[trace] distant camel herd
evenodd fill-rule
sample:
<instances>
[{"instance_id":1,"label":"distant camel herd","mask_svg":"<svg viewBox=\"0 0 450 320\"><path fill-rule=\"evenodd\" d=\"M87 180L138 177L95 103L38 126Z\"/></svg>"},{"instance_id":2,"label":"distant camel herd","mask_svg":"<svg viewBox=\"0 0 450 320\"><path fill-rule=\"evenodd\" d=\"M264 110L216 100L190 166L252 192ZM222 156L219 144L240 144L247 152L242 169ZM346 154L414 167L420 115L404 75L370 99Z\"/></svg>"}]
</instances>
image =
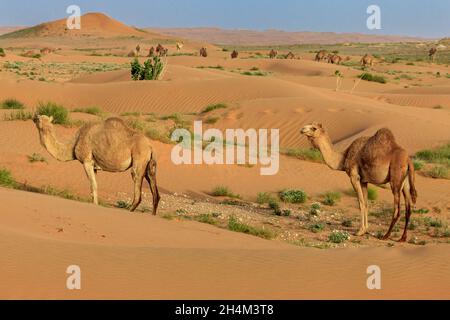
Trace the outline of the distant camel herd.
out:
<instances>
[{"instance_id":1,"label":"distant camel herd","mask_svg":"<svg viewBox=\"0 0 450 320\"><path fill-rule=\"evenodd\" d=\"M332 169L346 172L357 195L361 214L361 223L357 235L361 236L367 233L369 228L368 217L368 184L383 185L389 183L394 197L394 210L391 224L383 239L388 239L401 215L401 195L405 201L405 227L400 242L406 241L412 209L412 205L416 203L417 197L414 166L406 150L396 143L393 133L388 129L381 129L371 137L362 137L357 139L343 152L335 151L330 138L322 124L312 123L301 128L301 134L307 137L311 144L321 152L326 164ZM60 161L69 161L78 160L82 164L89 179L94 204L98 204L96 174L99 169L109 172L122 172L131 169L134 186L134 200L129 210L134 211L141 202L142 185L144 177L149 184L153 197L153 214L156 214L160 197L156 180L156 158L149 139L144 135L129 128L123 120L116 118L110 118L97 124L87 124L79 130L72 141L65 143L59 142L56 136L51 117L37 115L34 120L38 130L41 143L53 157ZM344 60L339 55L321 50L315 55L315 61L319 62L326 61L332 64L339 64ZM159 43L156 48L150 47L149 56L166 56L169 50ZM365 67L373 66L375 58L369 54L362 56L360 63ZM438 49L432 48L429 52L430 60L434 60ZM273 49L267 54L272 60L278 56L278 52ZM199 53L201 57L208 57L207 48L202 47ZM235 60L240 54L234 49L230 57ZM133 52L138 57L141 49L139 44ZM288 59L296 58L290 51L284 58ZM182 51L183 42L177 44L177 51Z\"/></svg>"}]
</instances>

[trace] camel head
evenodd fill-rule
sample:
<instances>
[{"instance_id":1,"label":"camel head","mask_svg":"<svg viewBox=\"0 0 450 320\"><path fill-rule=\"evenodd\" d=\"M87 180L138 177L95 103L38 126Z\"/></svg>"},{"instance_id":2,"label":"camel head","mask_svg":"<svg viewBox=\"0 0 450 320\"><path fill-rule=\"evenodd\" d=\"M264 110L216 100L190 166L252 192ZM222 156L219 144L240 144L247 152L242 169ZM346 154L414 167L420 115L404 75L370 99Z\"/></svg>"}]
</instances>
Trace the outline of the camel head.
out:
<instances>
[{"instance_id":1,"label":"camel head","mask_svg":"<svg viewBox=\"0 0 450 320\"><path fill-rule=\"evenodd\" d=\"M300 132L301 134L306 136L311 143L315 146L317 146L316 145L315 141L326 134L325 129L324 129L322 124L315 122L313 124L307 125L302 128Z\"/></svg>"},{"instance_id":2,"label":"camel head","mask_svg":"<svg viewBox=\"0 0 450 320\"><path fill-rule=\"evenodd\" d=\"M43 129L52 127L53 125L53 120L54 120L52 116L49 117L44 115L38 115L37 113L33 119L33 120L39 130L43 130Z\"/></svg>"}]
</instances>

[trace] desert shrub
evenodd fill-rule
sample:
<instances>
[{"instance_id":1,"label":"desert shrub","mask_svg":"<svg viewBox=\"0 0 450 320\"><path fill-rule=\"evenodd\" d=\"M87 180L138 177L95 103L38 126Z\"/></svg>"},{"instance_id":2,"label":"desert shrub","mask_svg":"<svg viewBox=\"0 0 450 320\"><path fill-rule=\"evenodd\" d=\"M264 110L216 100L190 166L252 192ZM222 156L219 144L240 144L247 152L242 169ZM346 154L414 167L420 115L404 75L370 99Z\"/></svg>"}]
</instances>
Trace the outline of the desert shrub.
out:
<instances>
[{"instance_id":1,"label":"desert shrub","mask_svg":"<svg viewBox=\"0 0 450 320\"><path fill-rule=\"evenodd\" d=\"M217 123L220 119L219 117L210 117L206 119L205 122L207 124L213 124Z\"/></svg>"},{"instance_id":2,"label":"desert shrub","mask_svg":"<svg viewBox=\"0 0 450 320\"><path fill-rule=\"evenodd\" d=\"M32 155L27 156L28 160L32 163L39 162L47 162L46 158L41 155L42 154L37 153L33 153Z\"/></svg>"},{"instance_id":3,"label":"desert shrub","mask_svg":"<svg viewBox=\"0 0 450 320\"><path fill-rule=\"evenodd\" d=\"M384 84L388 82L386 80L383 76L375 75L368 73L364 73L359 76L360 79L367 81L380 83Z\"/></svg>"},{"instance_id":4,"label":"desert shrub","mask_svg":"<svg viewBox=\"0 0 450 320\"><path fill-rule=\"evenodd\" d=\"M268 204L272 201L276 201L275 197L274 197L270 194L265 192L261 192L257 194L257 203L259 204L263 204L267 203Z\"/></svg>"},{"instance_id":5,"label":"desert shrub","mask_svg":"<svg viewBox=\"0 0 450 320\"><path fill-rule=\"evenodd\" d=\"M368 200L372 201L376 201L378 198L378 191L376 189L369 187L368 190Z\"/></svg>"},{"instance_id":6,"label":"desert shrub","mask_svg":"<svg viewBox=\"0 0 450 320\"><path fill-rule=\"evenodd\" d=\"M341 200L342 196L340 192L328 192L324 194L324 197L323 204L330 206L334 206L335 204Z\"/></svg>"},{"instance_id":7,"label":"desert shrub","mask_svg":"<svg viewBox=\"0 0 450 320\"><path fill-rule=\"evenodd\" d=\"M212 104L207 106L202 112L203 113L207 113L211 112L215 110L222 109L226 109L227 107L227 105L223 103L219 103L217 104Z\"/></svg>"},{"instance_id":8,"label":"desert shrub","mask_svg":"<svg viewBox=\"0 0 450 320\"><path fill-rule=\"evenodd\" d=\"M423 169L424 165L424 162L420 160L414 160L413 163L415 171L419 171Z\"/></svg>"},{"instance_id":9,"label":"desert shrub","mask_svg":"<svg viewBox=\"0 0 450 320\"><path fill-rule=\"evenodd\" d=\"M0 108L3 109L23 109L25 108L23 103L15 99L5 99L7 100L3 100L0 104Z\"/></svg>"},{"instance_id":10,"label":"desert shrub","mask_svg":"<svg viewBox=\"0 0 450 320\"><path fill-rule=\"evenodd\" d=\"M337 244L342 243L350 239L350 237L349 233L344 231L334 230L329 236L329 242L335 243Z\"/></svg>"},{"instance_id":11,"label":"desert shrub","mask_svg":"<svg viewBox=\"0 0 450 320\"><path fill-rule=\"evenodd\" d=\"M0 57L5 57L6 55L6 54L3 48L0 48Z\"/></svg>"},{"instance_id":12,"label":"desert shrub","mask_svg":"<svg viewBox=\"0 0 450 320\"><path fill-rule=\"evenodd\" d=\"M16 182L12 176L10 171L5 169L0 169L0 186L11 188L13 188L16 186Z\"/></svg>"},{"instance_id":13,"label":"desert shrub","mask_svg":"<svg viewBox=\"0 0 450 320\"><path fill-rule=\"evenodd\" d=\"M21 110L19 111L13 112L4 115L4 120L7 121L25 121L33 119L34 115L30 112L26 112L26 111Z\"/></svg>"},{"instance_id":14,"label":"desert shrub","mask_svg":"<svg viewBox=\"0 0 450 320\"><path fill-rule=\"evenodd\" d=\"M169 138L167 134L161 132L157 129L153 128L150 128L145 131L145 135L152 140L159 141L163 143L170 144L172 143L171 139Z\"/></svg>"},{"instance_id":15,"label":"desert shrub","mask_svg":"<svg viewBox=\"0 0 450 320\"><path fill-rule=\"evenodd\" d=\"M419 160L422 160L427 162L436 163L450 164L450 143L435 149L430 149L424 150L417 152L415 158Z\"/></svg>"},{"instance_id":16,"label":"desert shrub","mask_svg":"<svg viewBox=\"0 0 450 320\"><path fill-rule=\"evenodd\" d=\"M240 198L240 196L236 194L233 193L228 187L224 186L217 186L212 192L211 194L216 197L225 197L236 198Z\"/></svg>"},{"instance_id":17,"label":"desert shrub","mask_svg":"<svg viewBox=\"0 0 450 320\"><path fill-rule=\"evenodd\" d=\"M318 233L324 230L325 228L325 224L321 223L316 223L311 225L310 224L309 230L314 233Z\"/></svg>"},{"instance_id":18,"label":"desert shrub","mask_svg":"<svg viewBox=\"0 0 450 320\"><path fill-rule=\"evenodd\" d=\"M71 112L80 113L84 113L98 116L102 114L103 112L100 107L92 106L94 107L80 108L75 109Z\"/></svg>"},{"instance_id":19,"label":"desert shrub","mask_svg":"<svg viewBox=\"0 0 450 320\"><path fill-rule=\"evenodd\" d=\"M289 156L299 158L297 159L318 162L323 162L323 157L321 153L318 149L310 148L305 149L299 148L293 149L295 148L289 148L291 149L287 149L282 153L284 153Z\"/></svg>"},{"instance_id":20,"label":"desert shrub","mask_svg":"<svg viewBox=\"0 0 450 320\"><path fill-rule=\"evenodd\" d=\"M310 215L315 216L319 215L320 213L321 208L321 204L319 203L313 203L310 208L309 213Z\"/></svg>"},{"instance_id":21,"label":"desert shrub","mask_svg":"<svg viewBox=\"0 0 450 320\"><path fill-rule=\"evenodd\" d=\"M213 215L209 214L201 214L195 218L195 220L201 223L209 224L212 225L216 225L217 223L218 222L214 219Z\"/></svg>"},{"instance_id":22,"label":"desert shrub","mask_svg":"<svg viewBox=\"0 0 450 320\"><path fill-rule=\"evenodd\" d=\"M281 212L280 206L277 200L275 199L270 199L268 203L270 209L272 209L275 213L280 212Z\"/></svg>"},{"instance_id":23,"label":"desert shrub","mask_svg":"<svg viewBox=\"0 0 450 320\"><path fill-rule=\"evenodd\" d=\"M289 190L284 190L280 192L280 196L281 200L285 202L297 204L298 203L302 203L306 202L307 198L307 194L303 191L301 190L287 189Z\"/></svg>"},{"instance_id":24,"label":"desert shrub","mask_svg":"<svg viewBox=\"0 0 450 320\"><path fill-rule=\"evenodd\" d=\"M118 200L120 201L117 201L116 206L118 208L124 209L128 209L130 206L130 204L126 201L122 200Z\"/></svg>"},{"instance_id":25,"label":"desert shrub","mask_svg":"<svg viewBox=\"0 0 450 320\"><path fill-rule=\"evenodd\" d=\"M235 216L231 216L229 219L228 225L228 229L231 231L243 233L247 234L252 235L266 239L270 239L274 238L274 234L271 231L261 228L254 227L240 222L238 220Z\"/></svg>"},{"instance_id":26,"label":"desert shrub","mask_svg":"<svg viewBox=\"0 0 450 320\"><path fill-rule=\"evenodd\" d=\"M440 165L437 165L430 168L430 169L425 172L425 175L435 179L448 179L450 176L450 172L448 168Z\"/></svg>"},{"instance_id":27,"label":"desert shrub","mask_svg":"<svg viewBox=\"0 0 450 320\"><path fill-rule=\"evenodd\" d=\"M444 224L441 220L428 217L426 217L425 216L424 221L425 226L437 228L440 228L444 226Z\"/></svg>"},{"instance_id":28,"label":"desert shrub","mask_svg":"<svg viewBox=\"0 0 450 320\"><path fill-rule=\"evenodd\" d=\"M153 59L147 59L142 66L136 57L131 63L131 76L134 81L141 80L158 80L164 68L164 65L159 57L153 57Z\"/></svg>"},{"instance_id":29,"label":"desert shrub","mask_svg":"<svg viewBox=\"0 0 450 320\"><path fill-rule=\"evenodd\" d=\"M62 125L71 123L70 122L69 117L69 112L66 108L61 105L52 102L48 102L46 103L40 102L38 105L37 110L37 114L41 115L45 115L51 117L53 117L53 123L56 124L62 124Z\"/></svg>"}]
</instances>

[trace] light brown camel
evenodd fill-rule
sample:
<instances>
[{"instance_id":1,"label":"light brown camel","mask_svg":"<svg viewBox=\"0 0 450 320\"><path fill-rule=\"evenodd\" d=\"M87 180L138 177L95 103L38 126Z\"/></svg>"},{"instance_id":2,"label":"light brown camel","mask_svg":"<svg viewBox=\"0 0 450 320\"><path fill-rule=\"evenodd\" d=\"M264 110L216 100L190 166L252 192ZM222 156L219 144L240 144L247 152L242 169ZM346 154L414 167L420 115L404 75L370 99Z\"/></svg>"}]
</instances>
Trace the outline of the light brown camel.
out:
<instances>
[{"instance_id":1,"label":"light brown camel","mask_svg":"<svg viewBox=\"0 0 450 320\"><path fill-rule=\"evenodd\" d=\"M320 51L316 54L315 61L320 62L325 59L326 59L328 55L327 51L323 50Z\"/></svg>"},{"instance_id":2,"label":"light brown camel","mask_svg":"<svg viewBox=\"0 0 450 320\"><path fill-rule=\"evenodd\" d=\"M208 55L207 50L205 47L202 47L200 50L200 55L201 57L205 57L205 59Z\"/></svg>"},{"instance_id":3,"label":"light brown camel","mask_svg":"<svg viewBox=\"0 0 450 320\"><path fill-rule=\"evenodd\" d=\"M374 63L374 58L373 56L369 54L365 54L362 58L361 60L361 64L364 68L368 66L372 67Z\"/></svg>"},{"instance_id":4,"label":"light brown camel","mask_svg":"<svg viewBox=\"0 0 450 320\"><path fill-rule=\"evenodd\" d=\"M177 47L177 51L179 52L183 49L184 45L184 43L182 42L177 42L176 47Z\"/></svg>"},{"instance_id":5,"label":"light brown camel","mask_svg":"<svg viewBox=\"0 0 450 320\"><path fill-rule=\"evenodd\" d=\"M278 53L278 52L273 49L269 52L269 55L270 59L273 59L277 57Z\"/></svg>"},{"instance_id":6,"label":"light brown camel","mask_svg":"<svg viewBox=\"0 0 450 320\"><path fill-rule=\"evenodd\" d=\"M362 137L357 139L342 153L335 151L329 136L321 124L314 123L304 127L301 131L309 140L313 146L320 150L327 165L334 170L345 171L349 177L358 197L361 214L361 226L356 235L360 236L368 233L368 183L379 185L390 183L394 198L394 209L393 218L389 229L383 238L385 240L389 238L394 227L400 217L401 193L403 193L406 209L405 213L406 221L403 235L399 241L406 242L408 225L410 220L412 203L416 204L417 194L415 187L415 176L414 167L407 152L397 144L391 131L385 128L380 130L372 137Z\"/></svg>"},{"instance_id":7,"label":"light brown camel","mask_svg":"<svg viewBox=\"0 0 450 320\"><path fill-rule=\"evenodd\" d=\"M342 62L343 58L336 54L330 54L328 57L328 63L333 64L338 64L338 65Z\"/></svg>"},{"instance_id":8,"label":"light brown camel","mask_svg":"<svg viewBox=\"0 0 450 320\"><path fill-rule=\"evenodd\" d=\"M130 169L135 184L134 189L134 198L130 211L135 211L142 199L142 184L144 177L149 184L153 197L153 214L156 215L160 198L156 178L156 164L155 155L148 138L142 134L134 131L127 127L123 120L116 118L110 118L102 122L86 124L76 134L73 140L66 142L59 142L56 137L53 122L53 118L37 114L34 121L38 129L41 143L52 156L60 161L66 162L76 160L82 163L91 185L91 191L94 203L98 205L96 174L99 169L109 172L123 172Z\"/></svg>"}]
</instances>

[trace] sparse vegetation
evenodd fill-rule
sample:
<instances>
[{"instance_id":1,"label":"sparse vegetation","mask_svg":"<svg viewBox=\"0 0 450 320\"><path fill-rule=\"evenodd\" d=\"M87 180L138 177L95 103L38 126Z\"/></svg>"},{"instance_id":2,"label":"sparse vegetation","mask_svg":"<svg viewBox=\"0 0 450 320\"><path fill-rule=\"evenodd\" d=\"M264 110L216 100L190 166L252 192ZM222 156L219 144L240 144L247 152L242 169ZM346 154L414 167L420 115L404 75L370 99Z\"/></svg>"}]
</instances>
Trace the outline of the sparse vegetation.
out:
<instances>
[{"instance_id":1,"label":"sparse vegetation","mask_svg":"<svg viewBox=\"0 0 450 320\"><path fill-rule=\"evenodd\" d=\"M325 228L325 224L321 223L316 223L311 225L310 224L309 230L314 233L318 233L323 231Z\"/></svg>"},{"instance_id":2,"label":"sparse vegetation","mask_svg":"<svg viewBox=\"0 0 450 320\"><path fill-rule=\"evenodd\" d=\"M321 212L321 204L319 203L313 203L310 208L309 213L310 215L314 216L318 216Z\"/></svg>"},{"instance_id":3,"label":"sparse vegetation","mask_svg":"<svg viewBox=\"0 0 450 320\"><path fill-rule=\"evenodd\" d=\"M19 109L23 109L25 108L24 104L16 99L7 99L0 102L0 109L7 109L9 110L14 109L18 110Z\"/></svg>"},{"instance_id":4,"label":"sparse vegetation","mask_svg":"<svg viewBox=\"0 0 450 320\"><path fill-rule=\"evenodd\" d=\"M424 170L424 175L435 179L449 179L450 177L450 169L442 165L434 165L429 169L425 171Z\"/></svg>"},{"instance_id":5,"label":"sparse vegetation","mask_svg":"<svg viewBox=\"0 0 450 320\"><path fill-rule=\"evenodd\" d=\"M265 192L262 192L257 194L257 203L260 204L268 204L272 201L276 201L276 198L270 194Z\"/></svg>"},{"instance_id":6,"label":"sparse vegetation","mask_svg":"<svg viewBox=\"0 0 450 320\"><path fill-rule=\"evenodd\" d=\"M303 148L290 148L283 151L282 152L282 153L287 155L288 156L297 158L301 160L316 162L323 162L323 157L321 153L318 149L310 148L305 149Z\"/></svg>"},{"instance_id":7,"label":"sparse vegetation","mask_svg":"<svg viewBox=\"0 0 450 320\"><path fill-rule=\"evenodd\" d=\"M12 188L16 187L16 182L12 176L10 171L5 169L1 169L0 167L0 186L5 187Z\"/></svg>"},{"instance_id":8,"label":"sparse vegetation","mask_svg":"<svg viewBox=\"0 0 450 320\"><path fill-rule=\"evenodd\" d=\"M94 106L90 107L84 108L78 108L73 110L72 112L79 113L84 113L99 116L103 114L103 112L101 109L101 108Z\"/></svg>"},{"instance_id":9,"label":"sparse vegetation","mask_svg":"<svg viewBox=\"0 0 450 320\"><path fill-rule=\"evenodd\" d=\"M21 110L19 111L13 112L4 115L4 120L7 121L25 121L32 120L34 115L30 112L29 112Z\"/></svg>"},{"instance_id":10,"label":"sparse vegetation","mask_svg":"<svg viewBox=\"0 0 450 320\"><path fill-rule=\"evenodd\" d=\"M240 196L236 194L233 193L228 187L224 186L218 186L212 191L211 195L217 197L224 197L235 198L240 199Z\"/></svg>"},{"instance_id":11,"label":"sparse vegetation","mask_svg":"<svg viewBox=\"0 0 450 320\"><path fill-rule=\"evenodd\" d=\"M370 73L364 73L360 75L359 78L366 81L375 82L383 84L387 83L387 80L382 76L378 75L374 75Z\"/></svg>"},{"instance_id":12,"label":"sparse vegetation","mask_svg":"<svg viewBox=\"0 0 450 320\"><path fill-rule=\"evenodd\" d=\"M203 114L211 112L215 110L222 109L226 109L227 107L227 105L223 103L219 103L217 104L213 104L209 105L205 108L203 110L201 113L203 113Z\"/></svg>"},{"instance_id":13,"label":"sparse vegetation","mask_svg":"<svg viewBox=\"0 0 450 320\"><path fill-rule=\"evenodd\" d=\"M324 194L324 198L323 203L324 204L328 206L333 206L335 205L341 200L342 196L340 192L328 192Z\"/></svg>"},{"instance_id":14,"label":"sparse vegetation","mask_svg":"<svg viewBox=\"0 0 450 320\"><path fill-rule=\"evenodd\" d=\"M378 198L378 192L375 188L369 187L368 190L368 200L372 201L376 201Z\"/></svg>"},{"instance_id":15,"label":"sparse vegetation","mask_svg":"<svg viewBox=\"0 0 450 320\"><path fill-rule=\"evenodd\" d=\"M332 243L339 244L344 242L350 240L350 236L348 232L338 230L334 230L329 236L328 240Z\"/></svg>"},{"instance_id":16,"label":"sparse vegetation","mask_svg":"<svg viewBox=\"0 0 450 320\"><path fill-rule=\"evenodd\" d=\"M117 208L124 209L129 209L130 205L127 201L122 200L118 200L120 201L117 201L116 206Z\"/></svg>"},{"instance_id":17,"label":"sparse vegetation","mask_svg":"<svg viewBox=\"0 0 450 320\"><path fill-rule=\"evenodd\" d=\"M70 124L69 113L69 112L66 108L61 105L57 104L53 102L49 102L45 103L41 102L38 105L37 110L37 114L41 115L45 115L51 117L53 117L53 123L55 124L66 125Z\"/></svg>"},{"instance_id":18,"label":"sparse vegetation","mask_svg":"<svg viewBox=\"0 0 450 320\"><path fill-rule=\"evenodd\" d=\"M142 66L136 57L131 63L131 75L132 79L136 81L141 80L158 80L160 77L164 69L164 65L159 57L156 56L151 59L146 60Z\"/></svg>"},{"instance_id":19,"label":"sparse vegetation","mask_svg":"<svg viewBox=\"0 0 450 320\"><path fill-rule=\"evenodd\" d=\"M6 54L3 48L0 48L0 57L5 57L6 55Z\"/></svg>"},{"instance_id":20,"label":"sparse vegetation","mask_svg":"<svg viewBox=\"0 0 450 320\"><path fill-rule=\"evenodd\" d=\"M270 239L274 238L275 235L270 231L263 228L254 227L243 223L238 220L235 216L231 216L229 219L228 225L228 229L235 232L238 232L247 234L252 235L266 239L270 240Z\"/></svg>"},{"instance_id":21,"label":"sparse vegetation","mask_svg":"<svg viewBox=\"0 0 450 320\"><path fill-rule=\"evenodd\" d=\"M306 202L307 198L307 194L303 191L301 190L287 189L289 190L284 190L280 192L280 196L281 200L288 203L292 203L297 204Z\"/></svg>"},{"instance_id":22,"label":"sparse vegetation","mask_svg":"<svg viewBox=\"0 0 450 320\"><path fill-rule=\"evenodd\" d=\"M31 154L33 155L28 155L27 157L30 163L41 162L47 163L47 162L46 158L41 155L42 154L36 153Z\"/></svg>"}]
</instances>

